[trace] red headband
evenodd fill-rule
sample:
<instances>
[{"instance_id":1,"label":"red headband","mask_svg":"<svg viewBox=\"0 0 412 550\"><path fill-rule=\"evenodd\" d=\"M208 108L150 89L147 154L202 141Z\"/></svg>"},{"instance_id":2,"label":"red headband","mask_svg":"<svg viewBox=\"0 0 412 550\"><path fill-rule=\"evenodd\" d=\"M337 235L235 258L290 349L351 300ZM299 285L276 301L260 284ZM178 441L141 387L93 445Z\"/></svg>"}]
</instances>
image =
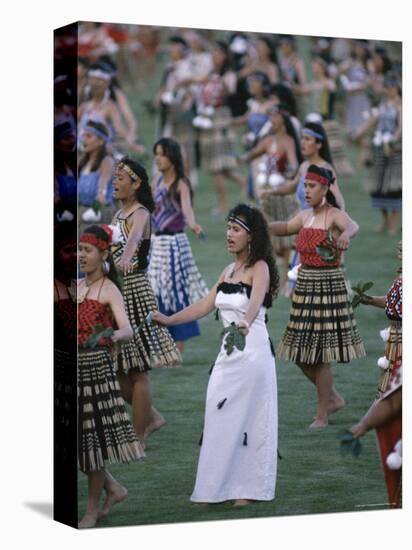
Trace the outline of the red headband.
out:
<instances>
[{"instance_id":1,"label":"red headband","mask_svg":"<svg viewBox=\"0 0 412 550\"><path fill-rule=\"evenodd\" d=\"M305 175L305 180L318 182L319 183L323 185L329 185L330 182L328 178L316 173L312 172L307 172L306 177Z\"/></svg>"},{"instance_id":2,"label":"red headband","mask_svg":"<svg viewBox=\"0 0 412 550\"><path fill-rule=\"evenodd\" d=\"M107 250L111 245L113 231L108 225L102 224L100 226L105 232L108 235L109 239L108 241L101 239L92 233L83 233L80 238L80 242L85 242L91 244L95 246L101 250Z\"/></svg>"}]
</instances>

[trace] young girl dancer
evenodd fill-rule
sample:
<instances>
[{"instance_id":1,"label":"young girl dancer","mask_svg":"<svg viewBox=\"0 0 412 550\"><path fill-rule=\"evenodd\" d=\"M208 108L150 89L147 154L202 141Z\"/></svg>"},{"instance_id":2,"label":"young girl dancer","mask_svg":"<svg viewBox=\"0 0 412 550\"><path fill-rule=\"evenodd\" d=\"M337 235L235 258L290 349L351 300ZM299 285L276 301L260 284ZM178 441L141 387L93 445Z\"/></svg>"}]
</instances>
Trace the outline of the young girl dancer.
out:
<instances>
[{"instance_id":1,"label":"young girl dancer","mask_svg":"<svg viewBox=\"0 0 412 550\"><path fill-rule=\"evenodd\" d=\"M87 509L83 518L79 523L79 528L89 528L95 525L99 514L98 505L104 487L108 495L100 515L106 515L112 505L126 498L128 492L105 469L106 463L125 463L139 459L144 456L143 449L135 434L129 419L116 377L111 351L113 343L131 339L132 331L125 309L122 296L118 287L114 266L110 257L109 248L111 244L112 230L109 226L100 226L94 225L87 228L80 238L79 251L79 266L85 277L79 280L77 290L72 297L77 301L78 337L78 440L79 468L88 475L88 500ZM93 345L90 340L106 329L112 330L112 334L102 335ZM68 292L65 288L61 290L69 298ZM114 322L118 328L113 331Z\"/></svg>"},{"instance_id":2,"label":"young girl dancer","mask_svg":"<svg viewBox=\"0 0 412 550\"><path fill-rule=\"evenodd\" d=\"M127 313L134 330L147 318L150 311L157 309L157 304L147 276L148 256L150 247L151 229L150 214L153 210L154 204L146 170L138 163L125 157L117 166L114 188L114 197L121 201L122 207L114 216L113 223L119 230L119 243L111 248L114 261L123 278L123 292ZM138 436L143 441L154 430L159 428L164 422L164 418L152 407L151 393L148 372L152 367L175 367L181 364L180 354L167 330L147 323L143 324L138 334L134 334L133 339L121 347L118 376L124 398L133 406L133 425Z\"/></svg>"},{"instance_id":3,"label":"young girl dancer","mask_svg":"<svg viewBox=\"0 0 412 550\"><path fill-rule=\"evenodd\" d=\"M289 322L278 349L279 357L295 362L316 386L318 397L318 408L316 416L310 428L325 428L328 424L328 415L344 406L344 399L334 390L330 362L347 362L365 355L363 345L357 330L342 271L340 267L340 256L342 251L348 248L350 240L357 232L359 227L347 214L335 207L334 197L329 189L334 176L330 171L313 164L309 166L305 178L305 198L310 209L302 210L289 221L270 222L270 230L277 235L288 235L297 234L296 247L301 256L301 264L293 296ZM326 260L320 255L318 247L323 245L329 248L330 257ZM328 237L334 242L330 247L326 241Z\"/></svg>"},{"instance_id":4,"label":"young girl dancer","mask_svg":"<svg viewBox=\"0 0 412 550\"><path fill-rule=\"evenodd\" d=\"M279 287L279 277L272 254L270 239L265 219L258 209L241 204L229 212L227 227L227 248L235 257L235 261L225 268L214 287L204 298L169 317L157 312L153 316L156 321L168 326L191 321L205 316L216 307L219 311L225 328L235 325L245 337L245 347L242 351L236 348L228 355L226 348L228 341L225 337L211 373L207 390L204 426L196 482L191 501L198 503L214 503L234 500L236 506L248 505L251 501L268 501L274 498L275 492L277 461L277 394L275 360L265 322L266 308L270 307Z\"/></svg>"},{"instance_id":5,"label":"young girl dancer","mask_svg":"<svg viewBox=\"0 0 412 550\"><path fill-rule=\"evenodd\" d=\"M159 304L159 309L163 314L171 315L206 295L208 290L194 260L189 241L184 231L186 223L197 236L202 235L202 228L196 221L192 206L192 193L190 183L185 175L183 160L179 144L171 138L161 138L154 146L153 150L157 167L161 175L153 184L155 207L152 217L155 233L152 240L153 246L149 268L149 280ZM192 322L170 327L170 332L177 345L178 349L183 352L185 340L200 334L199 328L196 320Z\"/></svg>"}]
</instances>

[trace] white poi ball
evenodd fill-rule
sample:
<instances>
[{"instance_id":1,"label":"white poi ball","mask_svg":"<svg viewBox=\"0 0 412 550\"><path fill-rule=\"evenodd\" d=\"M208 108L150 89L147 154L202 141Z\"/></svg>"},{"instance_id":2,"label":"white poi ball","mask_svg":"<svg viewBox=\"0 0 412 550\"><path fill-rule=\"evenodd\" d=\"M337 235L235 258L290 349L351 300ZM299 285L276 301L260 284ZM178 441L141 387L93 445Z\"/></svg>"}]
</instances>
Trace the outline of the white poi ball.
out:
<instances>
[{"instance_id":1,"label":"white poi ball","mask_svg":"<svg viewBox=\"0 0 412 550\"><path fill-rule=\"evenodd\" d=\"M164 92L161 97L162 103L166 104L170 104L173 102L174 98L173 93L171 92Z\"/></svg>"},{"instance_id":2,"label":"white poi ball","mask_svg":"<svg viewBox=\"0 0 412 550\"><path fill-rule=\"evenodd\" d=\"M204 118L203 121L202 128L206 129L210 129L213 125L212 120L209 118Z\"/></svg>"},{"instance_id":3,"label":"white poi ball","mask_svg":"<svg viewBox=\"0 0 412 550\"><path fill-rule=\"evenodd\" d=\"M323 120L322 116L321 114L316 112L311 112L313 113L309 113L305 118L305 122L313 123L322 124Z\"/></svg>"},{"instance_id":4,"label":"white poi ball","mask_svg":"<svg viewBox=\"0 0 412 550\"><path fill-rule=\"evenodd\" d=\"M193 126L203 129L207 129L212 127L212 122L210 119L203 116L196 116L193 120L192 122Z\"/></svg>"},{"instance_id":5,"label":"white poi ball","mask_svg":"<svg viewBox=\"0 0 412 550\"><path fill-rule=\"evenodd\" d=\"M270 174L268 182L272 187L277 187L282 184L284 183L285 179L282 175L277 173L272 173L274 174Z\"/></svg>"},{"instance_id":6,"label":"white poi ball","mask_svg":"<svg viewBox=\"0 0 412 550\"><path fill-rule=\"evenodd\" d=\"M204 115L209 117L213 116L214 112L214 107L212 106L206 106L205 108L204 106L203 113Z\"/></svg>"},{"instance_id":7,"label":"white poi ball","mask_svg":"<svg viewBox=\"0 0 412 550\"><path fill-rule=\"evenodd\" d=\"M74 215L68 210L64 210L62 214L61 215L57 214L57 221L60 222L67 221L71 221L74 219Z\"/></svg>"},{"instance_id":8,"label":"white poi ball","mask_svg":"<svg viewBox=\"0 0 412 550\"><path fill-rule=\"evenodd\" d=\"M394 449L394 451L400 455L401 457L402 455L402 439L401 439L395 444Z\"/></svg>"},{"instance_id":9,"label":"white poi ball","mask_svg":"<svg viewBox=\"0 0 412 550\"><path fill-rule=\"evenodd\" d=\"M389 367L390 363L386 356L385 356L378 358L377 364L379 367L385 370Z\"/></svg>"},{"instance_id":10,"label":"white poi ball","mask_svg":"<svg viewBox=\"0 0 412 550\"><path fill-rule=\"evenodd\" d=\"M389 337L390 329L388 326L388 328L381 330L379 333L383 341L388 341Z\"/></svg>"},{"instance_id":11,"label":"white poi ball","mask_svg":"<svg viewBox=\"0 0 412 550\"><path fill-rule=\"evenodd\" d=\"M85 210L82 216L82 220L89 223L96 223L100 221L101 219L101 212L99 211L97 212L91 208L87 208L89 209Z\"/></svg>"},{"instance_id":12,"label":"white poi ball","mask_svg":"<svg viewBox=\"0 0 412 550\"><path fill-rule=\"evenodd\" d=\"M193 126L198 127L200 128L201 126L203 117L201 116L197 116L193 118L192 123Z\"/></svg>"},{"instance_id":13,"label":"white poi ball","mask_svg":"<svg viewBox=\"0 0 412 550\"><path fill-rule=\"evenodd\" d=\"M293 282L297 281L299 268L300 268L301 264L298 264L292 269L288 271L288 279Z\"/></svg>"},{"instance_id":14,"label":"white poi ball","mask_svg":"<svg viewBox=\"0 0 412 550\"><path fill-rule=\"evenodd\" d=\"M374 136L372 142L373 140L373 145L378 146L382 145L383 141L381 132L377 131Z\"/></svg>"},{"instance_id":15,"label":"white poi ball","mask_svg":"<svg viewBox=\"0 0 412 550\"><path fill-rule=\"evenodd\" d=\"M394 452L392 452L387 456L386 461L387 466L392 470L397 470L401 468L402 466L402 458L398 453Z\"/></svg>"},{"instance_id":16,"label":"white poi ball","mask_svg":"<svg viewBox=\"0 0 412 550\"><path fill-rule=\"evenodd\" d=\"M262 172L259 172L256 178L256 183L261 186L266 185L267 181L267 177L266 173Z\"/></svg>"}]
</instances>

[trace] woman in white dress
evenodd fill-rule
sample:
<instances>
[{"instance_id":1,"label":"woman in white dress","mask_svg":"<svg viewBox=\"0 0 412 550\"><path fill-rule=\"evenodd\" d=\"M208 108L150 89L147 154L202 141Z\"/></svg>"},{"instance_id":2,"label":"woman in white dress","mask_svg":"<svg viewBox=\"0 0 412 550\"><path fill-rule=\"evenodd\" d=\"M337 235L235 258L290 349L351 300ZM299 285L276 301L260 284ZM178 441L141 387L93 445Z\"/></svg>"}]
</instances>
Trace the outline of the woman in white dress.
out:
<instances>
[{"instance_id":1,"label":"woman in white dress","mask_svg":"<svg viewBox=\"0 0 412 550\"><path fill-rule=\"evenodd\" d=\"M217 307L225 329L221 348L211 372L207 391L204 424L196 481L191 500L197 503L213 503L233 501L236 506L246 505L253 501L271 501L275 495L277 464L277 389L275 363L273 349L266 326L266 309L270 306L279 286L279 276L272 254L272 249L266 221L258 209L241 204L229 212L227 228L227 248L235 257L235 262L226 267L212 289L205 297L177 313L168 317L158 312L153 313L153 320L167 326L202 318Z\"/></svg>"}]
</instances>

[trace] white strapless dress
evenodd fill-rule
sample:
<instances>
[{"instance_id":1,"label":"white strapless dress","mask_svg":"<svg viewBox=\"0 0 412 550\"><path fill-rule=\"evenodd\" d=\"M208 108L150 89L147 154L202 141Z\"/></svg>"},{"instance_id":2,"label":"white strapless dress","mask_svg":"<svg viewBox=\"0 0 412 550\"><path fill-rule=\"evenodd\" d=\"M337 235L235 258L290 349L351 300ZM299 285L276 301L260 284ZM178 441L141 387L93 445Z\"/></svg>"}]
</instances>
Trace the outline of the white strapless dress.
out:
<instances>
[{"instance_id":1,"label":"white strapless dress","mask_svg":"<svg viewBox=\"0 0 412 550\"><path fill-rule=\"evenodd\" d=\"M228 500L245 499L268 501L274 499L277 468L277 434L278 428L277 405L277 389L275 361L265 321L266 308L262 306L257 317L250 327L244 351L239 351L236 347L230 356L222 346L211 373L207 390L203 435L195 485L190 501L215 503ZM242 319L248 306L250 286L242 284L223 283L219 286L215 304L219 311L224 326Z\"/></svg>"}]
</instances>

